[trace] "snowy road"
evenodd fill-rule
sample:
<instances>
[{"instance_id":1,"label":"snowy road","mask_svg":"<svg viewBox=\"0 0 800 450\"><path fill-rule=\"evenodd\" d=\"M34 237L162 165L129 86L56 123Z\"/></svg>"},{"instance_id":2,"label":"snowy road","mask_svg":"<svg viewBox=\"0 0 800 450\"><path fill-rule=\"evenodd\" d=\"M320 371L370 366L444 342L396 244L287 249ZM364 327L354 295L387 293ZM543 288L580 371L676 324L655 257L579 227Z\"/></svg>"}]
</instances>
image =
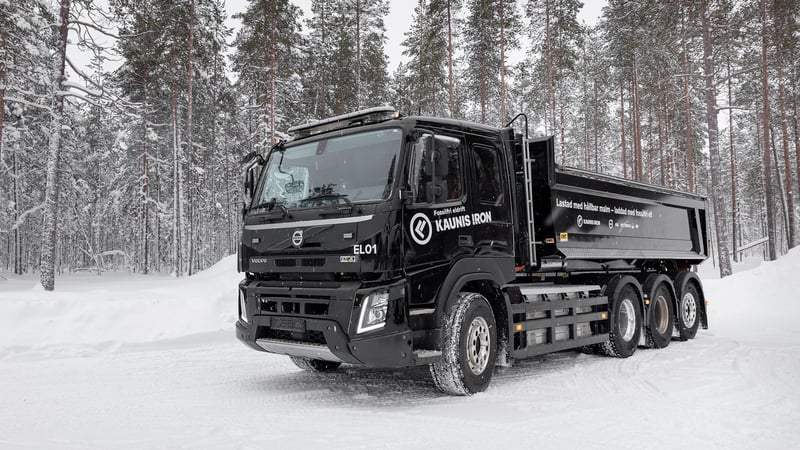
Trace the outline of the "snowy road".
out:
<instances>
[{"instance_id":1,"label":"snowy road","mask_svg":"<svg viewBox=\"0 0 800 450\"><path fill-rule=\"evenodd\" d=\"M663 350L641 350L629 359L612 359L569 352L525 362L498 371L489 392L469 398L444 397L436 391L426 370L407 371L350 369L322 376L299 371L284 357L257 354L241 345L228 334L212 333L187 340L128 347L87 356L41 359L33 355L0 360L0 446L20 448L46 446L62 448L237 447L281 448L274 445L350 448L400 447L459 448L469 447L508 448L579 446L629 448L700 447L785 448L800 436L797 385L800 350L796 345L773 349L743 344L704 331L695 341L674 344Z\"/></svg>"},{"instance_id":2,"label":"snowy road","mask_svg":"<svg viewBox=\"0 0 800 450\"><path fill-rule=\"evenodd\" d=\"M795 385L800 376L800 334L795 328L797 305L781 312L770 299L753 304L752 292L766 297L800 283L787 275L797 270L800 252L779 266L745 272L723 281L710 280L705 284L712 301L711 330L703 330L691 342L674 342L664 350L639 349L632 358L618 359L568 352L516 363L512 368L498 369L489 391L469 398L446 397L436 391L425 368L401 371L346 368L332 374L310 374L300 371L285 357L256 353L237 342L229 329L139 343L127 342L66 346L59 353L46 346L0 346L0 448L322 448L578 448L794 448L800 435L800 395ZM0 291L0 326L10 325L4 312L24 307L10 307L12 293Z\"/></svg>"}]
</instances>

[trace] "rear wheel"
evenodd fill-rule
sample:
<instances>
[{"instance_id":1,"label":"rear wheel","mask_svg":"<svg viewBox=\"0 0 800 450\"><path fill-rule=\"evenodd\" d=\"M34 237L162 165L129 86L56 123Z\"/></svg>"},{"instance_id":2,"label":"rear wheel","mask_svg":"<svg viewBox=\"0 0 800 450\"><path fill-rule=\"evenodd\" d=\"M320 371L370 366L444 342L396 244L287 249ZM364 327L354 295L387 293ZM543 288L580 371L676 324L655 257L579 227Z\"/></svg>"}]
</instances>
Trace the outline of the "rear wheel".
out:
<instances>
[{"instance_id":1,"label":"rear wheel","mask_svg":"<svg viewBox=\"0 0 800 450\"><path fill-rule=\"evenodd\" d=\"M294 356L290 356L290 358L295 365L300 368L309 372L327 372L335 370L342 364L337 362L314 359Z\"/></svg>"},{"instance_id":2,"label":"rear wheel","mask_svg":"<svg viewBox=\"0 0 800 450\"><path fill-rule=\"evenodd\" d=\"M612 291L611 307L612 323L608 341L602 344L603 351L606 355L624 358L628 357L635 352L641 335L642 314L641 305L637 291L633 284L627 283L615 295Z\"/></svg>"},{"instance_id":3,"label":"rear wheel","mask_svg":"<svg viewBox=\"0 0 800 450\"><path fill-rule=\"evenodd\" d=\"M433 380L439 390L452 395L469 395L486 390L490 382L495 364L497 349L497 336L495 320L491 307L485 297L476 293L460 293L456 301L448 309L443 320L442 358L429 366Z\"/></svg>"},{"instance_id":4,"label":"rear wheel","mask_svg":"<svg viewBox=\"0 0 800 450\"><path fill-rule=\"evenodd\" d=\"M649 297L650 303L647 310L648 318L648 325L645 330L646 342L647 346L653 348L663 348L669 345L672 337L672 333L674 325L674 304L671 291L666 281L662 281L652 288Z\"/></svg>"},{"instance_id":5,"label":"rear wheel","mask_svg":"<svg viewBox=\"0 0 800 450\"><path fill-rule=\"evenodd\" d=\"M695 337L698 330L700 319L700 297L696 285L691 281L686 283L679 297L676 325L680 340L684 341L692 339Z\"/></svg>"}]
</instances>

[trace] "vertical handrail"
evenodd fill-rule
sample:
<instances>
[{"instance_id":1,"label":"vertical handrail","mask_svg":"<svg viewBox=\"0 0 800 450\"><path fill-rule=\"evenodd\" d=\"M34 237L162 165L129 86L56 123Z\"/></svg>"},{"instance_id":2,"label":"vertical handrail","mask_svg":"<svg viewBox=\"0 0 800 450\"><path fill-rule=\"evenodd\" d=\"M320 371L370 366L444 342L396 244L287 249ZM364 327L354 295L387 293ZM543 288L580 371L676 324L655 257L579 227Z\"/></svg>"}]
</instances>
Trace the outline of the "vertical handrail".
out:
<instances>
[{"instance_id":1,"label":"vertical handrail","mask_svg":"<svg viewBox=\"0 0 800 450\"><path fill-rule=\"evenodd\" d=\"M534 222L533 193L532 167L533 161L530 154L529 142L526 136L523 140L523 174L525 181L525 197L527 213L528 242L529 258L529 266L536 266L535 232Z\"/></svg>"},{"instance_id":2,"label":"vertical handrail","mask_svg":"<svg viewBox=\"0 0 800 450\"><path fill-rule=\"evenodd\" d=\"M520 113L505 125L508 127L520 117L525 118L525 127L522 144L523 148L523 170L527 219L527 231L529 266L534 266L538 265L536 262L535 233L533 203L532 159L530 155L528 129L528 118L524 113Z\"/></svg>"}]
</instances>

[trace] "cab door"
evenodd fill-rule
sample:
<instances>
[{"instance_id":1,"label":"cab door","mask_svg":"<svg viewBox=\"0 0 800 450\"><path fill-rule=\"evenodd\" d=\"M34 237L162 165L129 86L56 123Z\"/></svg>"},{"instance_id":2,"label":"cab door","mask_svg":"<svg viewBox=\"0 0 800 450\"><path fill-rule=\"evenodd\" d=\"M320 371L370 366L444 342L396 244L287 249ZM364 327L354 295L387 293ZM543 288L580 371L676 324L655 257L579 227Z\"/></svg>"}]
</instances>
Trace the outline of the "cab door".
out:
<instances>
[{"instance_id":1,"label":"cab door","mask_svg":"<svg viewBox=\"0 0 800 450\"><path fill-rule=\"evenodd\" d=\"M514 256L513 226L511 219L511 195L509 191L508 170L498 142L479 136L471 136L467 142L471 161L471 171L469 176L471 191L471 201L469 207L472 213L472 221L471 236L474 241L475 256Z\"/></svg>"},{"instance_id":2,"label":"cab door","mask_svg":"<svg viewBox=\"0 0 800 450\"><path fill-rule=\"evenodd\" d=\"M448 266L456 259L473 254L475 241L463 237L469 231L468 190L464 182L466 171L468 167L465 142L463 136L422 130L416 133L411 154L408 184L411 198L406 199L403 213L405 225L404 238L405 246L404 265L407 270L422 270L436 266Z\"/></svg>"}]
</instances>

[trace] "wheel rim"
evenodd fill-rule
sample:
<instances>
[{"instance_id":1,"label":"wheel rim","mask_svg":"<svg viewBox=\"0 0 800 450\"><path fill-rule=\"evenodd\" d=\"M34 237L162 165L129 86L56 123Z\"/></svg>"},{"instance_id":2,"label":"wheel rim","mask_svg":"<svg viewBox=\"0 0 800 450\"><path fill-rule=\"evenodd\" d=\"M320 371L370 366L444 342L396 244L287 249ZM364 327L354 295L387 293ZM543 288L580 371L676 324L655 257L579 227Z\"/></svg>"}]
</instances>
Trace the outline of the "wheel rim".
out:
<instances>
[{"instance_id":1,"label":"wheel rim","mask_svg":"<svg viewBox=\"0 0 800 450\"><path fill-rule=\"evenodd\" d=\"M681 302L682 306L682 319L686 327L689 328L693 327L696 319L697 307L696 301L694 295L688 291L684 295Z\"/></svg>"},{"instance_id":2,"label":"wheel rim","mask_svg":"<svg viewBox=\"0 0 800 450\"><path fill-rule=\"evenodd\" d=\"M472 320L467 335L467 359L468 365L473 374L478 375L482 373L486 368L488 364L490 351L490 338L489 327L486 321L483 317L477 317Z\"/></svg>"},{"instance_id":3,"label":"wheel rim","mask_svg":"<svg viewBox=\"0 0 800 450\"><path fill-rule=\"evenodd\" d=\"M626 298L620 302L620 314L619 319L620 331L623 341L627 342L631 341L635 333L636 325L635 309L630 299Z\"/></svg>"},{"instance_id":4,"label":"wheel rim","mask_svg":"<svg viewBox=\"0 0 800 450\"><path fill-rule=\"evenodd\" d=\"M667 300L663 295L659 295L656 299L654 306L655 306L655 329L658 334L664 334L667 330L669 323L669 316Z\"/></svg>"}]
</instances>

